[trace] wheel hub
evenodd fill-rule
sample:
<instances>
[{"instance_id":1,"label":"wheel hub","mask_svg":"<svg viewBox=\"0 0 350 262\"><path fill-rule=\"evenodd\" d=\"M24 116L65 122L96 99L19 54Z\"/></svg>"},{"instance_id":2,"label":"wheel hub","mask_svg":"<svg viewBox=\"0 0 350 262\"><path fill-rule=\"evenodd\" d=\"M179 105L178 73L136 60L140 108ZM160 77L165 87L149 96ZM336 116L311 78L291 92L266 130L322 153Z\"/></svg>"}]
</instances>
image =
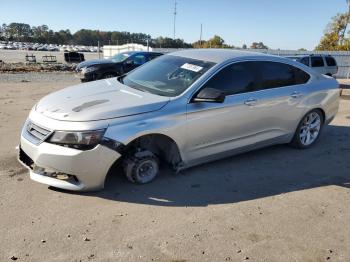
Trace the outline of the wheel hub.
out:
<instances>
[{"instance_id":1,"label":"wheel hub","mask_svg":"<svg viewBox=\"0 0 350 262\"><path fill-rule=\"evenodd\" d=\"M158 170L158 166L156 162L151 160L145 160L144 162L140 164L137 170L137 174L139 178L140 179L144 181L142 182L147 182L152 180L157 174Z\"/></svg>"}]
</instances>

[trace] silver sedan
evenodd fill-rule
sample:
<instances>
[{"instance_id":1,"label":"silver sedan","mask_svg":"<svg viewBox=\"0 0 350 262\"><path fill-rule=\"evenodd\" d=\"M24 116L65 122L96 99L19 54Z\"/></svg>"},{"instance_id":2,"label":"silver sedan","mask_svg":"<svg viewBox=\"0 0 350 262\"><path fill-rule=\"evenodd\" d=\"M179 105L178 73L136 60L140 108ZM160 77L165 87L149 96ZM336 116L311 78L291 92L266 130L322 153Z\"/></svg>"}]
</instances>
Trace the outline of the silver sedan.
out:
<instances>
[{"instance_id":1,"label":"silver sedan","mask_svg":"<svg viewBox=\"0 0 350 262\"><path fill-rule=\"evenodd\" d=\"M140 183L148 183L158 175L160 162L166 163L176 170L235 154L275 144L289 143L297 148L304 149L313 145L319 138L324 125L330 123L337 113L339 104L339 85L335 79L320 74L302 64L285 58L249 52L226 50L202 49L179 51L162 56L136 69L125 76L83 84L61 90L42 99L32 110L23 128L20 149L20 161L30 169L31 178L36 181L53 186L72 190L87 190L103 188L106 175L115 162L122 161L125 174L130 181Z\"/></svg>"}]
</instances>

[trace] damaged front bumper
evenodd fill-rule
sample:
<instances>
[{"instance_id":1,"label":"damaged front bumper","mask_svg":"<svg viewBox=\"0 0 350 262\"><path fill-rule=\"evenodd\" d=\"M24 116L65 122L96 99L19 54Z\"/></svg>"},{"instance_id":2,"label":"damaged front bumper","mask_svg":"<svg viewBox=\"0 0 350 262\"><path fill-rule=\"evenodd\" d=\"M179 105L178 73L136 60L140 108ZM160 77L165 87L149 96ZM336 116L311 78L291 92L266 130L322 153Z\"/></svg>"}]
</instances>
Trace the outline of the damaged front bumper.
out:
<instances>
[{"instance_id":1,"label":"damaged front bumper","mask_svg":"<svg viewBox=\"0 0 350 262\"><path fill-rule=\"evenodd\" d=\"M117 152L103 145L98 145L93 149L84 151L44 142L36 145L26 139L22 133L19 151L19 160L23 165L29 169L31 179L38 182L62 189L77 191L98 190L103 188L106 175L113 164L121 155Z\"/></svg>"}]
</instances>

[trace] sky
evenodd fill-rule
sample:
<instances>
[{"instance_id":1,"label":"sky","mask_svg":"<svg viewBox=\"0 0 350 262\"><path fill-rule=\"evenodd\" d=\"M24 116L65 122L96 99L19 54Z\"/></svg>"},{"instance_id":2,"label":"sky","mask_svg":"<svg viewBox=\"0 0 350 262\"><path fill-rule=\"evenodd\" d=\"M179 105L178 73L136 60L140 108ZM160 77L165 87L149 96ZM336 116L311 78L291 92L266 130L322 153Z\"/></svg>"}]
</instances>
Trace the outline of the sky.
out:
<instances>
[{"instance_id":1,"label":"sky","mask_svg":"<svg viewBox=\"0 0 350 262\"><path fill-rule=\"evenodd\" d=\"M345 0L209 0L177 0L176 37L183 39L187 42L193 42L198 40L200 36L200 24L203 25L203 39L208 39L216 34L222 37L227 44L238 46L245 44L249 46L253 42L261 42L274 49L295 49L304 48L311 50L315 48L323 34L325 27L338 12L345 12L347 8ZM55 1L41 0L0 0L0 23L22 22L35 26L46 24L52 30L69 29L74 32L80 29L95 29L107 31L125 31L150 34L154 38L158 36L173 37L173 22L174 0L89 0L80 1L64 0Z\"/></svg>"}]
</instances>

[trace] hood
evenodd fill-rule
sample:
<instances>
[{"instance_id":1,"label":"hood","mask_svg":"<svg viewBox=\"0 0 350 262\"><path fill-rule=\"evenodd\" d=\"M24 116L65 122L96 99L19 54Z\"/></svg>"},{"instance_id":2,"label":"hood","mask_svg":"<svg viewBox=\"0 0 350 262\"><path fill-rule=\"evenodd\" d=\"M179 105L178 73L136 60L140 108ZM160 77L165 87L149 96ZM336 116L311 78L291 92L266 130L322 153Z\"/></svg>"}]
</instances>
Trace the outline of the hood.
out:
<instances>
[{"instance_id":1,"label":"hood","mask_svg":"<svg viewBox=\"0 0 350 262\"><path fill-rule=\"evenodd\" d=\"M35 109L38 112L52 119L67 121L90 121L115 118L155 111L160 109L167 104L170 99L166 97L155 95L130 88L122 84L115 78L112 78L81 84L66 88L42 98L38 103Z\"/></svg>"},{"instance_id":2,"label":"hood","mask_svg":"<svg viewBox=\"0 0 350 262\"><path fill-rule=\"evenodd\" d=\"M80 69L84 67L87 67L95 65L110 64L118 64L109 59L93 59L95 60L90 60L79 63L76 67L76 69Z\"/></svg>"}]
</instances>

